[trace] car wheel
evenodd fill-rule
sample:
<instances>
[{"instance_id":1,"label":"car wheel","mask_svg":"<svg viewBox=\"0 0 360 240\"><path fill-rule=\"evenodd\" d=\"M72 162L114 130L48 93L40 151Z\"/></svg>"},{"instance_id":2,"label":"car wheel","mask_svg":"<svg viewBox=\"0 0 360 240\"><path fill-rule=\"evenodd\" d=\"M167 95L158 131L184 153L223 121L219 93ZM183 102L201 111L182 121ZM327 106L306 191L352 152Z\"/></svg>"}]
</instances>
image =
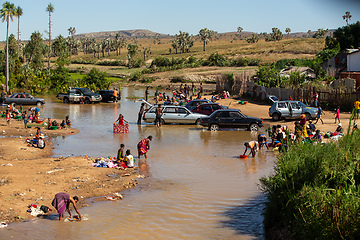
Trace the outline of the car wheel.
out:
<instances>
[{"instance_id":1,"label":"car wheel","mask_svg":"<svg viewBox=\"0 0 360 240\"><path fill-rule=\"evenodd\" d=\"M37 106L41 106L42 104L41 100L40 102L39 100L36 104Z\"/></svg>"},{"instance_id":2,"label":"car wheel","mask_svg":"<svg viewBox=\"0 0 360 240\"><path fill-rule=\"evenodd\" d=\"M305 113L306 117L307 121L308 120L312 119L311 115L309 113Z\"/></svg>"},{"instance_id":3,"label":"car wheel","mask_svg":"<svg viewBox=\"0 0 360 240\"><path fill-rule=\"evenodd\" d=\"M211 124L209 128L209 130L214 131L218 131L219 129L219 125L215 124Z\"/></svg>"},{"instance_id":4,"label":"car wheel","mask_svg":"<svg viewBox=\"0 0 360 240\"><path fill-rule=\"evenodd\" d=\"M272 120L276 121L280 120L280 114L276 113L275 112L272 116Z\"/></svg>"},{"instance_id":5,"label":"car wheel","mask_svg":"<svg viewBox=\"0 0 360 240\"><path fill-rule=\"evenodd\" d=\"M84 101L85 104L90 104L90 102L89 98L86 98Z\"/></svg>"},{"instance_id":6,"label":"car wheel","mask_svg":"<svg viewBox=\"0 0 360 240\"><path fill-rule=\"evenodd\" d=\"M63 103L67 103L65 104L69 103L69 99L68 98L64 98L63 101Z\"/></svg>"},{"instance_id":7,"label":"car wheel","mask_svg":"<svg viewBox=\"0 0 360 240\"><path fill-rule=\"evenodd\" d=\"M252 123L251 125L250 123L249 130L253 132L254 131L258 131L259 130L259 126L255 123Z\"/></svg>"},{"instance_id":8,"label":"car wheel","mask_svg":"<svg viewBox=\"0 0 360 240\"><path fill-rule=\"evenodd\" d=\"M200 119L197 119L195 122L195 123L199 128L200 124Z\"/></svg>"}]
</instances>

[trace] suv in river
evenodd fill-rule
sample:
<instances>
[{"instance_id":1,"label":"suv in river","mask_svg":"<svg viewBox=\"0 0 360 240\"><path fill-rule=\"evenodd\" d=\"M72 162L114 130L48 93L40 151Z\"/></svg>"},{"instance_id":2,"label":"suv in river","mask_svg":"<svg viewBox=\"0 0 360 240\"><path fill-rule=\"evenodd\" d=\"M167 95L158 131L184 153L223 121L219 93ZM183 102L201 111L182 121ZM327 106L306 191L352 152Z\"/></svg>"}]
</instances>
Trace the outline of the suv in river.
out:
<instances>
[{"instance_id":1,"label":"suv in river","mask_svg":"<svg viewBox=\"0 0 360 240\"><path fill-rule=\"evenodd\" d=\"M278 99L277 98L273 96L269 96L269 100L273 101L273 105L269 108L269 116L275 121L279 121L277 120L288 118L299 119L301 114L305 114L307 119L314 119L318 113L318 109L316 108L310 107L299 101L288 100L282 101L278 101Z\"/></svg>"}]
</instances>

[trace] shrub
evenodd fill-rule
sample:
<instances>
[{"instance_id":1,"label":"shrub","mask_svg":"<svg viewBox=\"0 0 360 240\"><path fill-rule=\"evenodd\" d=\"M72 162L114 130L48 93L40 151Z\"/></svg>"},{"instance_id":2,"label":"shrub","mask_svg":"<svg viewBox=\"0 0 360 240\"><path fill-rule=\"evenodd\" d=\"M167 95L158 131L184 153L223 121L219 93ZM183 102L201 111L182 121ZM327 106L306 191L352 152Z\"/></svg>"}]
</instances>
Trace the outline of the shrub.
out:
<instances>
[{"instance_id":1,"label":"shrub","mask_svg":"<svg viewBox=\"0 0 360 240\"><path fill-rule=\"evenodd\" d=\"M126 66L126 62L125 62L121 60L117 60L115 61L100 61L96 63L96 65L107 66Z\"/></svg>"},{"instance_id":2,"label":"shrub","mask_svg":"<svg viewBox=\"0 0 360 240\"><path fill-rule=\"evenodd\" d=\"M267 197L264 219L266 229L288 229L295 239L360 239L360 217L358 213L360 209L360 133L358 129L351 134L347 135L341 140L324 145L320 144L293 144L288 152L279 156L273 176L261 178L261 186Z\"/></svg>"}]
</instances>

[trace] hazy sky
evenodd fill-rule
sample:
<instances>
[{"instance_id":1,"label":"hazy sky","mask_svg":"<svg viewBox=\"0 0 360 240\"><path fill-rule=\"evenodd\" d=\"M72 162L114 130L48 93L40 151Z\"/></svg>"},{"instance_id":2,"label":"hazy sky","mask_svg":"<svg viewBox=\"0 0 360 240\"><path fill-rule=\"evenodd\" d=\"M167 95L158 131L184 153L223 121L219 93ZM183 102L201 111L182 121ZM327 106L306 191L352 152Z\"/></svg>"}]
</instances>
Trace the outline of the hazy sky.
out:
<instances>
[{"instance_id":1,"label":"hazy sky","mask_svg":"<svg viewBox=\"0 0 360 240\"><path fill-rule=\"evenodd\" d=\"M180 1L164 0L138 0L134 1L106 0L99 1L91 0L54 0L50 1L38 0L15 0L9 1L23 8L23 15L20 20L21 39L28 40L33 32L38 31L45 37L48 29L48 14L45 10L48 4L52 3L55 9L52 15L52 33L53 38L59 35L68 36L68 27L75 27L77 33L84 33L104 31L130 30L135 29L147 29L155 32L167 34L176 34L180 30L197 35L200 29L206 27L220 33L235 31L239 25L246 31L259 32L271 32L272 27L278 27L283 33L288 26L292 32L306 32L310 30L314 31L320 28L329 29L337 28L346 24L342 17L346 11L350 11L352 17L350 24L360 20L360 0L238 0L184 0ZM6 22L0 24L0 41L5 40L6 32ZM10 23L10 33L17 34L17 19Z\"/></svg>"}]
</instances>

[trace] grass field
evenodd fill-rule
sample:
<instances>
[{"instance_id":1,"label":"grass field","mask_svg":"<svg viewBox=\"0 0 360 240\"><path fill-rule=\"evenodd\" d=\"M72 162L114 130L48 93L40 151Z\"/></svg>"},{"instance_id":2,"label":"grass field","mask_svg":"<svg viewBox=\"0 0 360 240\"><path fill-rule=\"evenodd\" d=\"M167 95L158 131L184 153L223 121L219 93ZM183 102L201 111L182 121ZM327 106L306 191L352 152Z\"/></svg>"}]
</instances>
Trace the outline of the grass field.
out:
<instances>
[{"instance_id":1,"label":"grass field","mask_svg":"<svg viewBox=\"0 0 360 240\"><path fill-rule=\"evenodd\" d=\"M128 42L133 44L136 42L139 47L138 52L135 57L137 59L144 58L143 53L143 48L151 48L151 54L147 54L146 65L144 68L150 66L151 60L159 56L170 58L187 58L192 56L198 59L207 59L211 53L218 53L229 58L246 58L259 60L262 64L276 61L282 59L291 59L296 58L307 59L314 58L317 52L321 51L324 47L324 39L304 38L290 38L275 42L267 42L262 39L256 43L250 44L243 40L234 40L234 36L222 36L219 40L210 41L206 47L206 51L203 51L203 43L198 40L195 42L189 53L175 54L175 50L171 46L171 39L162 39L161 44L155 43L153 39L148 39L128 40ZM179 76L188 73L205 75L219 73L233 73L243 71L247 68L237 67L231 68L227 67L214 69L213 67L203 67L196 69L184 69L163 73L147 74L146 77L151 77L160 78L164 77L168 79L175 76ZM111 76L119 78L125 78L142 69L130 69L120 66L105 66L82 64L72 64L69 68L73 71L81 71L85 73L94 67L106 72ZM126 61L127 49L122 47L119 57L115 52L105 53L104 58L100 53L100 61L104 61L121 60ZM79 55L70 56L72 60L97 60L97 53L95 58L93 54L84 54L80 51Z\"/></svg>"}]
</instances>

